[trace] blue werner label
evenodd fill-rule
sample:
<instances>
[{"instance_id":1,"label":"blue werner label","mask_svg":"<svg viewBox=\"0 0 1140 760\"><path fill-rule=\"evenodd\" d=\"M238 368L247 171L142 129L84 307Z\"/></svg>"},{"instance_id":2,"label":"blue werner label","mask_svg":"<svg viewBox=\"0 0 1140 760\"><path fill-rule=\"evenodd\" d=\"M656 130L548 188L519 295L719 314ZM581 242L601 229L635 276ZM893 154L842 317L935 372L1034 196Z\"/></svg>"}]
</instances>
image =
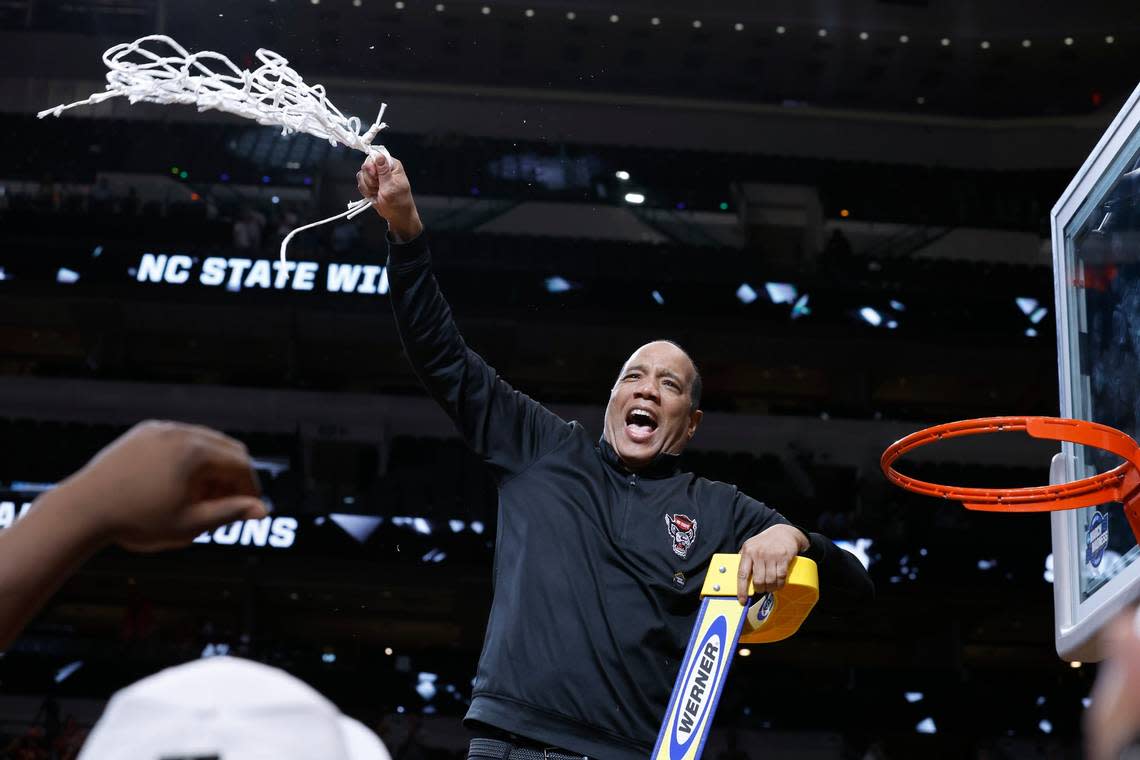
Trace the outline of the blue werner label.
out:
<instances>
[{"instance_id":1,"label":"blue werner label","mask_svg":"<svg viewBox=\"0 0 1140 760\"><path fill-rule=\"evenodd\" d=\"M661 726L651 760L700 760L730 666L745 614L745 609L734 597L703 599Z\"/></svg>"},{"instance_id":2,"label":"blue werner label","mask_svg":"<svg viewBox=\"0 0 1140 760\"><path fill-rule=\"evenodd\" d=\"M688 669L682 678L683 687L678 696L679 703L674 720L674 728L669 755L676 760L682 757L708 716L717 677L723 665L727 630L727 623L724 617L717 617L712 623L687 663Z\"/></svg>"}]
</instances>

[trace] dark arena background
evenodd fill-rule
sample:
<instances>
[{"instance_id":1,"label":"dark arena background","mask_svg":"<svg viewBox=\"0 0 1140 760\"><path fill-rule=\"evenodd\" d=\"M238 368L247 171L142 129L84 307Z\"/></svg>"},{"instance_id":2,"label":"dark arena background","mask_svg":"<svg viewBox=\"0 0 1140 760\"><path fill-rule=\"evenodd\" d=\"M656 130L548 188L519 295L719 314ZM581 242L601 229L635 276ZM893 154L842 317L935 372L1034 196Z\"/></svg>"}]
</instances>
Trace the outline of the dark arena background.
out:
<instances>
[{"instance_id":1,"label":"dark arena background","mask_svg":"<svg viewBox=\"0 0 1140 760\"><path fill-rule=\"evenodd\" d=\"M462 725L491 600L497 500L493 483L407 367L388 302L383 223L374 213L299 235L291 244L292 276L253 277L290 229L337 212L355 197L359 152L191 106L130 105L123 98L38 121L35 112L103 89L103 50L150 33L169 34L190 50L215 50L250 68L258 47L276 50L342 109L370 123L381 101L388 104L381 141L407 168L434 253L439 279L469 343L519 389L600 434L604 403L621 363L641 342L666 336L684 344L703 371L705 420L684 458L693 472L729 482L860 555L877 585L876 603L852 617L813 619L791 640L738 651L706 758L1076 758L1095 665L1061 662L1053 646L1052 559L1048 516L984 515L892 488L877 464L887 444L929 423L1000 414L1057 414L1058 377L1048 212L1140 77L1140 19L1133 3L830 0L816 3L444 0L2 0L0 21L0 530L12 526L28 503L142 418L206 423L247 442L274 510L270 521L220 528L182 551L140 556L112 548L85 564L0 660L0 756L26 759L71 758L113 691L166 666L228 652L286 668L380 733L396 760L465 758L467 735ZM1004 437L923 450L909 472L935 482L1004 486L1045 484L1052 447Z\"/></svg>"}]
</instances>

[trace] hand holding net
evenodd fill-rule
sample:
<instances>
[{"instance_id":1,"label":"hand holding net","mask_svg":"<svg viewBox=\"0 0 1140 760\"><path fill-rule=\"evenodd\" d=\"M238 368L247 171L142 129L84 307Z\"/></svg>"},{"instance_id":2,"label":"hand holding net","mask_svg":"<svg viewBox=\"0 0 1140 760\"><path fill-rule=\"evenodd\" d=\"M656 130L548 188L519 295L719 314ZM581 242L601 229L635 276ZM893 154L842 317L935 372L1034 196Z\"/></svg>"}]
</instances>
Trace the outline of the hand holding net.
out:
<instances>
[{"instance_id":1,"label":"hand holding net","mask_svg":"<svg viewBox=\"0 0 1140 760\"><path fill-rule=\"evenodd\" d=\"M347 117L329 101L322 84L308 85L283 56L271 50L258 49L255 54L261 65L252 71L239 68L226 56L210 51L190 53L169 36L149 35L128 43L117 44L103 53L103 60L108 69L106 91L93 94L86 99L39 112L37 117L60 116L64 111L83 105L93 105L115 97L126 97L132 104L140 102L193 105L200 111L216 110L254 120L260 124L281 127L283 135L301 132L361 151L370 156L382 156L390 162L391 158L383 146L372 146L372 141L387 126L382 120L387 104L382 104L376 119L366 131L361 132L362 124L358 116ZM371 200L363 199L348 204L348 211L294 230L282 241L280 254L284 263L287 243L299 232L343 218L352 218L371 205Z\"/></svg>"}]
</instances>

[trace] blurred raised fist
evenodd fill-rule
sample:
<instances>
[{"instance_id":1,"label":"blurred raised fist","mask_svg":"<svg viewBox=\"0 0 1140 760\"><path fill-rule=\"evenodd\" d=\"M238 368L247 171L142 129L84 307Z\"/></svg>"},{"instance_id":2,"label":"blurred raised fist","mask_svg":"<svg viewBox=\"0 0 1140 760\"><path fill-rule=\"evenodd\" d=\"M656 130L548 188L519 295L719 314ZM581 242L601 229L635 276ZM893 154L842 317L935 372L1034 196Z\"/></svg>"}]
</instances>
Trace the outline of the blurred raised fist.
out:
<instances>
[{"instance_id":1,"label":"blurred raised fist","mask_svg":"<svg viewBox=\"0 0 1140 760\"><path fill-rule=\"evenodd\" d=\"M1100 634L1102 645L1109 655L1098 667L1096 683L1091 693L1092 702L1084 717L1084 730L1088 760L1120 760L1140 756L1140 644L1140 632L1136 608L1130 608L1110 622Z\"/></svg>"},{"instance_id":2,"label":"blurred raised fist","mask_svg":"<svg viewBox=\"0 0 1140 760\"><path fill-rule=\"evenodd\" d=\"M246 446L210 428L171 422L143 421L99 452L87 465L58 486L77 505L71 519L89 521L95 535L133 551L150 552L186 545L202 532L238 520L262 518L267 512Z\"/></svg>"}]
</instances>

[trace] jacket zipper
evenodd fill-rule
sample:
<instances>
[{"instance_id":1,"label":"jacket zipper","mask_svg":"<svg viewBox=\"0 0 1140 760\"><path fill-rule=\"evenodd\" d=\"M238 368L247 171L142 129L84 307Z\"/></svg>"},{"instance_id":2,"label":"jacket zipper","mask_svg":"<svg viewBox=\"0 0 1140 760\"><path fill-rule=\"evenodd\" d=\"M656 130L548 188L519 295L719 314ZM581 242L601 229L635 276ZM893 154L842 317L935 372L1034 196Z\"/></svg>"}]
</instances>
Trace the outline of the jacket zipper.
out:
<instances>
[{"instance_id":1,"label":"jacket zipper","mask_svg":"<svg viewBox=\"0 0 1140 760\"><path fill-rule=\"evenodd\" d=\"M631 474L627 482L627 489L625 503L625 513L623 517L623 523L620 535L623 540L628 537L628 527L630 522L632 509L633 491L637 484L639 477L635 474Z\"/></svg>"}]
</instances>

